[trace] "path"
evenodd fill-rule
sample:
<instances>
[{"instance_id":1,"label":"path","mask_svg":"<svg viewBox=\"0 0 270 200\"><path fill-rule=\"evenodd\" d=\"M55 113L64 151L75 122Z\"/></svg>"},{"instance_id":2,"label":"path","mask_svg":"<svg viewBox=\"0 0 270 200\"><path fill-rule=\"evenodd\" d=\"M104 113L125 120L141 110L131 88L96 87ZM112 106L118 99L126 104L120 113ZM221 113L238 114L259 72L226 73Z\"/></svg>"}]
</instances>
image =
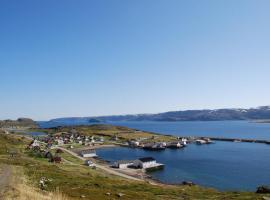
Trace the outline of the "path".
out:
<instances>
[{"instance_id":1,"label":"path","mask_svg":"<svg viewBox=\"0 0 270 200\"><path fill-rule=\"evenodd\" d=\"M101 165L95 163L95 165L96 167L105 171L109 173L110 174L118 176L129 179L139 181L144 181L142 180L128 175L115 171L114 170ZM53 147L56 148L60 149L66 152L83 161L88 160L84 158L69 150L61 147Z\"/></svg>"},{"instance_id":2,"label":"path","mask_svg":"<svg viewBox=\"0 0 270 200\"><path fill-rule=\"evenodd\" d=\"M1 197L4 193L7 188L8 187L11 174L11 168L7 165L5 165L1 167L0 172L0 200L1 198Z\"/></svg>"}]
</instances>

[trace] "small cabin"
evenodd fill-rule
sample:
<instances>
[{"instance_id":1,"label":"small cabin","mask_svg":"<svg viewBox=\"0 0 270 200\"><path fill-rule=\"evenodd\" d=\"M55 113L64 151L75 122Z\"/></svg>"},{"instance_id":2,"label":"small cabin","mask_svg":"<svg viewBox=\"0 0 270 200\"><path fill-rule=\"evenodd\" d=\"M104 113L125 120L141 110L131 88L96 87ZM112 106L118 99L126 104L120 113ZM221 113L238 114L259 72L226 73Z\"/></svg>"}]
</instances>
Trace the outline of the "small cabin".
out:
<instances>
[{"instance_id":1,"label":"small cabin","mask_svg":"<svg viewBox=\"0 0 270 200\"><path fill-rule=\"evenodd\" d=\"M125 160L122 160L115 162L113 165L114 168L125 169L131 166L133 166L134 162L134 161Z\"/></svg>"},{"instance_id":2,"label":"small cabin","mask_svg":"<svg viewBox=\"0 0 270 200\"><path fill-rule=\"evenodd\" d=\"M142 158L138 158L140 159L134 161L134 165L135 167L145 169L153 167L157 165L157 163L155 159L151 157L146 157Z\"/></svg>"},{"instance_id":3,"label":"small cabin","mask_svg":"<svg viewBox=\"0 0 270 200\"><path fill-rule=\"evenodd\" d=\"M140 144L140 142L138 141L130 141L128 142L129 146L134 147L138 147Z\"/></svg>"},{"instance_id":4,"label":"small cabin","mask_svg":"<svg viewBox=\"0 0 270 200\"><path fill-rule=\"evenodd\" d=\"M188 140L186 138L182 138L181 140L183 145L187 145Z\"/></svg>"},{"instance_id":5,"label":"small cabin","mask_svg":"<svg viewBox=\"0 0 270 200\"><path fill-rule=\"evenodd\" d=\"M85 158L92 158L97 157L96 151L91 149L89 150L87 150L81 151L80 155Z\"/></svg>"}]
</instances>

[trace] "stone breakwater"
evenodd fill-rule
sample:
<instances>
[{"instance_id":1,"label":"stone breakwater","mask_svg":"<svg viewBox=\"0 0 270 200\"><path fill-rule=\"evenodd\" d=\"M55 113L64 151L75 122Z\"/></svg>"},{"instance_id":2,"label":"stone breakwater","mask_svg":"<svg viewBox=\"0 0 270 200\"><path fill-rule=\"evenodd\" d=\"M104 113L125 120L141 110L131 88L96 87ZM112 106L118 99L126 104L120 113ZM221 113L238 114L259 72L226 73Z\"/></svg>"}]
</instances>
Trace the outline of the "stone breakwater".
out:
<instances>
[{"instance_id":1,"label":"stone breakwater","mask_svg":"<svg viewBox=\"0 0 270 200\"><path fill-rule=\"evenodd\" d=\"M207 137L210 139L214 141L220 141L235 142L242 142L253 143L257 143L270 144L270 140L264 140L250 139L246 139L230 138L214 137ZM200 139L203 139L203 137L200 137Z\"/></svg>"}]
</instances>

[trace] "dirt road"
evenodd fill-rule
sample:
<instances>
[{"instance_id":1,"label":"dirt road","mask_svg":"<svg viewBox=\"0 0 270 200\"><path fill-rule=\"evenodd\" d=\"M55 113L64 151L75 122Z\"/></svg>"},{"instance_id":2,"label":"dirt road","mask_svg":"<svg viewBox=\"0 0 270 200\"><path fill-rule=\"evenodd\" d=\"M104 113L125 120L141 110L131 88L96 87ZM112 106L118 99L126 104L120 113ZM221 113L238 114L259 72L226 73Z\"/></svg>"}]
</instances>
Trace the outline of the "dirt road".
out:
<instances>
[{"instance_id":1,"label":"dirt road","mask_svg":"<svg viewBox=\"0 0 270 200\"><path fill-rule=\"evenodd\" d=\"M96 167L105 171L109 173L110 174L118 176L129 179L139 181L144 181L142 180L128 175L115 171L114 170L109 168L95 163L95 165ZM87 160L86 159L67 149L60 147L55 147L62 150L66 152L83 161Z\"/></svg>"},{"instance_id":2,"label":"dirt road","mask_svg":"<svg viewBox=\"0 0 270 200\"><path fill-rule=\"evenodd\" d=\"M9 182L11 174L11 170L10 166L6 165L2 165L4 166L0 166L0 200L6 190L9 184Z\"/></svg>"}]
</instances>

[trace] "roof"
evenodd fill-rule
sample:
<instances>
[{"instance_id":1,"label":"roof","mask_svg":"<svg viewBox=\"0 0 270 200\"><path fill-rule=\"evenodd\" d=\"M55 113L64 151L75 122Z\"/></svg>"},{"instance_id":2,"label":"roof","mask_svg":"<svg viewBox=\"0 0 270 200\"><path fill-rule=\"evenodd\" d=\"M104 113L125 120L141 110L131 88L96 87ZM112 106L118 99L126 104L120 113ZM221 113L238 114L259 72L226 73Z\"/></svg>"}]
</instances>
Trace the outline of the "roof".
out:
<instances>
[{"instance_id":1,"label":"roof","mask_svg":"<svg viewBox=\"0 0 270 200\"><path fill-rule=\"evenodd\" d=\"M140 158L138 159L142 162L146 162L157 161L152 157L145 157L144 158Z\"/></svg>"},{"instance_id":2,"label":"roof","mask_svg":"<svg viewBox=\"0 0 270 200\"><path fill-rule=\"evenodd\" d=\"M96 151L92 149L88 149L90 150L85 150L81 151L81 154L85 154L96 153Z\"/></svg>"},{"instance_id":3,"label":"roof","mask_svg":"<svg viewBox=\"0 0 270 200\"><path fill-rule=\"evenodd\" d=\"M129 160L120 160L115 163L120 164L126 164L133 163L135 161Z\"/></svg>"}]
</instances>

